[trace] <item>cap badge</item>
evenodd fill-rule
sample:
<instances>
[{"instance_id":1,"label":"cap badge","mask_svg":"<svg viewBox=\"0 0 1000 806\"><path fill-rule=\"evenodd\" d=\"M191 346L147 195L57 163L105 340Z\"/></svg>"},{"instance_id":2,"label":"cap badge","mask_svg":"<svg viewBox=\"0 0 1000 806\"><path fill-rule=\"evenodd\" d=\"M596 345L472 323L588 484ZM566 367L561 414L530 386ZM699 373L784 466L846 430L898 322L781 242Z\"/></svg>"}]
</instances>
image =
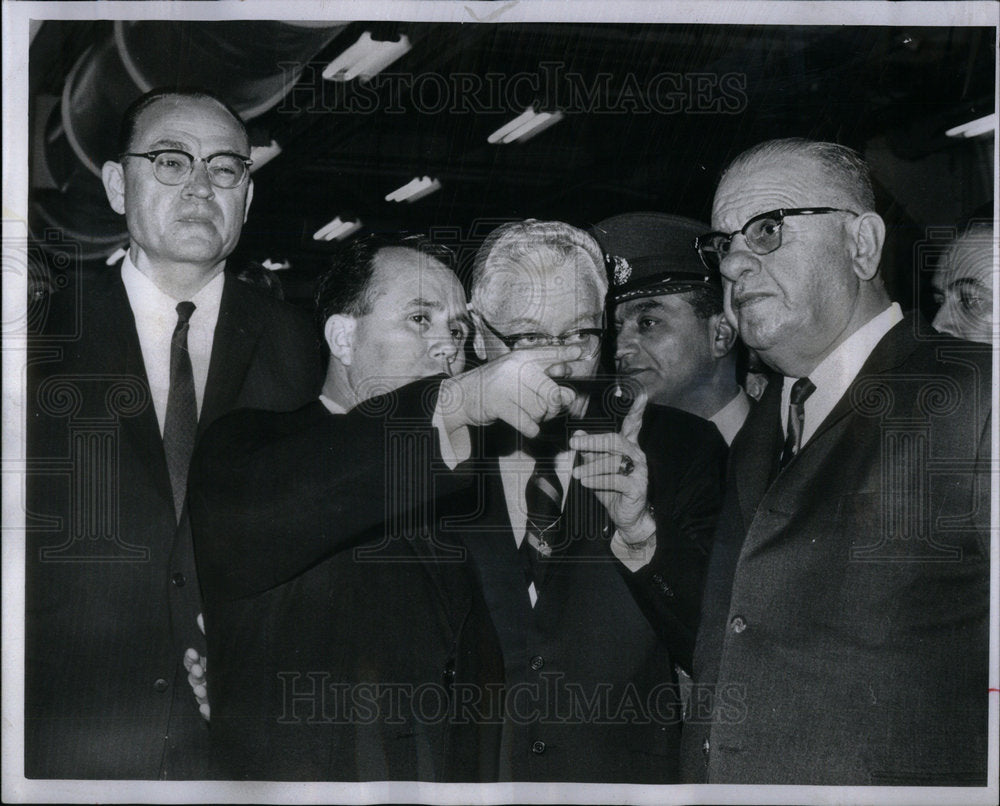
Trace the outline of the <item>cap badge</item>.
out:
<instances>
[{"instance_id":1,"label":"cap badge","mask_svg":"<svg viewBox=\"0 0 1000 806\"><path fill-rule=\"evenodd\" d=\"M613 281L616 286L621 286L628 282L631 276L633 270L626 258L615 255L610 255L608 259L612 262Z\"/></svg>"}]
</instances>

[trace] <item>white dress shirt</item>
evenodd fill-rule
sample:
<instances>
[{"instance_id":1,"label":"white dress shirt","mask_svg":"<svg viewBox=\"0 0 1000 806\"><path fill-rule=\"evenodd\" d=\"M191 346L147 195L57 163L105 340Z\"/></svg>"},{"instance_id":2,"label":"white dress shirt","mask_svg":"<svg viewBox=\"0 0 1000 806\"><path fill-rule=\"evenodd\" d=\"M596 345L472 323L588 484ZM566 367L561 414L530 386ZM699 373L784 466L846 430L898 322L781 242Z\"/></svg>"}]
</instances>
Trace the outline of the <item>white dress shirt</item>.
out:
<instances>
[{"instance_id":1,"label":"white dress shirt","mask_svg":"<svg viewBox=\"0 0 1000 806\"><path fill-rule=\"evenodd\" d=\"M889 331L904 319L898 302L893 304L852 334L825 358L808 376L816 388L803 404L804 421L801 444L804 446L843 396L876 346ZM782 390L781 408L783 433L787 436L787 426L791 389L797 378L785 377Z\"/></svg>"},{"instance_id":2,"label":"white dress shirt","mask_svg":"<svg viewBox=\"0 0 1000 806\"><path fill-rule=\"evenodd\" d=\"M122 279L134 317L145 369L161 435L163 431L169 392L171 339L178 320L176 308L179 301L166 294L148 277L138 270L126 253L121 270ZM215 329L217 323L225 279L224 272L220 272L190 299L196 307L189 321L188 344L199 416L206 387Z\"/></svg>"}]
</instances>

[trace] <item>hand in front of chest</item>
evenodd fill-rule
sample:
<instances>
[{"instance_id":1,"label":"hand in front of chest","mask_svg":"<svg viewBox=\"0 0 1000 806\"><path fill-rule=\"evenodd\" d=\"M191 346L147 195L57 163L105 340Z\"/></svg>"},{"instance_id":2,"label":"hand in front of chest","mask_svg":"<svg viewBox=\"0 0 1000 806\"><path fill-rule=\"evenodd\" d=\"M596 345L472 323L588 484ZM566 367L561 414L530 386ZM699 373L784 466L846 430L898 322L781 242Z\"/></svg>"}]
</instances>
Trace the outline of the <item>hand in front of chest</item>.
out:
<instances>
[{"instance_id":1,"label":"hand in front of chest","mask_svg":"<svg viewBox=\"0 0 1000 806\"><path fill-rule=\"evenodd\" d=\"M624 419L618 433L588 434L582 431L575 432L569 443L571 449L581 452L583 461L573 469L573 475L583 486L593 490L597 498L605 507L626 544L642 543L648 540L656 530L648 502L648 474L646 458L638 443L638 436L647 399L646 392L640 391L631 409Z\"/></svg>"},{"instance_id":2,"label":"hand in front of chest","mask_svg":"<svg viewBox=\"0 0 1000 806\"><path fill-rule=\"evenodd\" d=\"M515 350L478 367L442 382L437 404L445 427L449 434L465 426L483 426L501 419L529 438L538 435L540 423L558 416L574 402L577 393L559 385L553 379L569 376L571 370L568 364L580 358L580 348L560 346Z\"/></svg>"}]
</instances>

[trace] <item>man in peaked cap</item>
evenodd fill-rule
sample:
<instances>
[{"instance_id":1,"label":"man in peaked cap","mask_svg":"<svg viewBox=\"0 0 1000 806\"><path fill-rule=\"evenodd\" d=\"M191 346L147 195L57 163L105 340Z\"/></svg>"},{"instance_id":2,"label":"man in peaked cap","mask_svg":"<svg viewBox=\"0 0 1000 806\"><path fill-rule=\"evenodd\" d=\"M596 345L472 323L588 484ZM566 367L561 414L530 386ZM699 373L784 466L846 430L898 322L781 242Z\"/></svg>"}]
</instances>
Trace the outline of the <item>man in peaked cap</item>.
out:
<instances>
[{"instance_id":1,"label":"man in peaked cap","mask_svg":"<svg viewBox=\"0 0 1000 806\"><path fill-rule=\"evenodd\" d=\"M693 239L706 228L694 220L657 212L640 212L617 215L601 222L593 230L607 256L612 284L609 294L617 339L615 356L618 372L644 386L652 403L675 407L714 422L727 443L731 443L750 410L750 399L737 383L737 332L724 316L720 274L703 266L693 246Z\"/></svg>"}]
</instances>

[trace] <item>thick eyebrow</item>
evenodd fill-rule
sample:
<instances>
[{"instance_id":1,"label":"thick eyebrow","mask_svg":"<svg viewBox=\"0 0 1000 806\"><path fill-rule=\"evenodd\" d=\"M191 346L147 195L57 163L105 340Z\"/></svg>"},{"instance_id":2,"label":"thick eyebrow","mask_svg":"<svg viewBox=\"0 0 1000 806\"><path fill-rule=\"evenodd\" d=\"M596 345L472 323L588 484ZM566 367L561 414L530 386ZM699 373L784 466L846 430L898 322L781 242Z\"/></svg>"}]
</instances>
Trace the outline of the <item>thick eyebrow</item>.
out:
<instances>
[{"instance_id":1,"label":"thick eyebrow","mask_svg":"<svg viewBox=\"0 0 1000 806\"><path fill-rule=\"evenodd\" d=\"M147 150L149 151L156 150L163 148L180 150L185 151L189 151L189 146L186 144L179 141L167 139L161 139L152 143Z\"/></svg>"},{"instance_id":2,"label":"thick eyebrow","mask_svg":"<svg viewBox=\"0 0 1000 806\"><path fill-rule=\"evenodd\" d=\"M434 300L428 300L424 298L413 298L406 305L406 307L417 307L430 308L434 310L443 310L444 306L441 302Z\"/></svg>"},{"instance_id":3,"label":"thick eyebrow","mask_svg":"<svg viewBox=\"0 0 1000 806\"><path fill-rule=\"evenodd\" d=\"M151 144L147 150L151 151L165 149L171 149L190 153L192 149L188 144L179 141L167 139L160 139ZM227 155L231 155L239 157L245 157L241 150L224 149L213 152L206 156Z\"/></svg>"},{"instance_id":4,"label":"thick eyebrow","mask_svg":"<svg viewBox=\"0 0 1000 806\"><path fill-rule=\"evenodd\" d=\"M977 279L969 277L963 277L950 282L947 287L949 289L959 289L967 287L977 287L987 289L986 285Z\"/></svg>"},{"instance_id":5,"label":"thick eyebrow","mask_svg":"<svg viewBox=\"0 0 1000 806\"><path fill-rule=\"evenodd\" d=\"M636 313L641 313L656 310L662 310L664 306L659 301L651 299L647 299L638 303L633 307L631 312Z\"/></svg>"}]
</instances>

